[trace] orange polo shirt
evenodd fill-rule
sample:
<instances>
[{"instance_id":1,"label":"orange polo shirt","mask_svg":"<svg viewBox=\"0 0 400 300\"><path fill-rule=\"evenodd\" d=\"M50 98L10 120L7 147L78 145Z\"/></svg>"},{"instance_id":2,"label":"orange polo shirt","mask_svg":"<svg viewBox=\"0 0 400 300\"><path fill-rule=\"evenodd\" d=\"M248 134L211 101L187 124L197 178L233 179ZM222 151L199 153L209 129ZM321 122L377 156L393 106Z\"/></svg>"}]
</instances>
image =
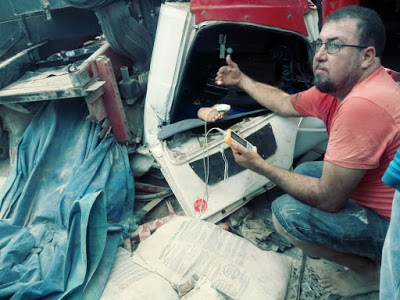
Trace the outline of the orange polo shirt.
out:
<instances>
[{"instance_id":1,"label":"orange polo shirt","mask_svg":"<svg viewBox=\"0 0 400 300\"><path fill-rule=\"evenodd\" d=\"M383 67L381 67L363 81L356 85L341 103L334 97L319 91L315 87L292 96L292 105L299 113L305 116L314 116L321 119L325 123L329 137L325 160L343 167L367 170L366 174L351 195L351 199L368 208L385 218L390 220L392 202L394 193L394 189L384 184L381 179L390 162L394 157L400 145L400 87L386 71Z\"/></svg>"}]
</instances>

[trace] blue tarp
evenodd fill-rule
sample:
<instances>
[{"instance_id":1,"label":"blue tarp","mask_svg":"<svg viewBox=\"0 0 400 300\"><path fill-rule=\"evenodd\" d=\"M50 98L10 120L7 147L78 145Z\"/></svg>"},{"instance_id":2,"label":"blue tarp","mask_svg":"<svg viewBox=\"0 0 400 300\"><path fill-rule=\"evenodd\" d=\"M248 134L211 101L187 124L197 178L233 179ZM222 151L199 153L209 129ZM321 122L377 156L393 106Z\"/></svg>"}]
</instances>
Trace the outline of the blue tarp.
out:
<instances>
[{"instance_id":1,"label":"blue tarp","mask_svg":"<svg viewBox=\"0 0 400 300\"><path fill-rule=\"evenodd\" d=\"M102 125L93 123L84 120L88 113L85 102L78 99L53 101L39 111L27 129L18 147L16 162L0 192L0 299L97 299L101 296L113 262L115 252L122 239L122 233L128 229L128 224L133 212L134 185L126 148L117 143L112 134L101 140L97 137Z\"/></svg>"}]
</instances>

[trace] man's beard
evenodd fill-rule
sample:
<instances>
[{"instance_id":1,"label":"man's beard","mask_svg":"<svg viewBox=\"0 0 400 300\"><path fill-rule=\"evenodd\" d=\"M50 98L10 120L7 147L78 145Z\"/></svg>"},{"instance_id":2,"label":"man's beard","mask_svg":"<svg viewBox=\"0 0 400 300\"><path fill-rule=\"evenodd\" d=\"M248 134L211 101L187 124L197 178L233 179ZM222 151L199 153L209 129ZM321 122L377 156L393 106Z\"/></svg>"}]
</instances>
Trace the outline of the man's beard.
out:
<instances>
[{"instance_id":1,"label":"man's beard","mask_svg":"<svg viewBox=\"0 0 400 300\"><path fill-rule=\"evenodd\" d=\"M333 94L336 92L337 88L331 81L327 80L321 80L321 79L319 75L315 75L314 78L314 84L316 87L320 92L329 94Z\"/></svg>"},{"instance_id":2,"label":"man's beard","mask_svg":"<svg viewBox=\"0 0 400 300\"><path fill-rule=\"evenodd\" d=\"M348 68L348 71L344 77L338 82L334 82L328 77L321 76L321 74L315 74L315 70L319 69L326 70L326 69L317 64L314 69L314 85L317 89L323 93L326 93L333 96L347 95L357 83L360 77L360 75L356 72L359 67L354 61L353 65Z\"/></svg>"}]
</instances>

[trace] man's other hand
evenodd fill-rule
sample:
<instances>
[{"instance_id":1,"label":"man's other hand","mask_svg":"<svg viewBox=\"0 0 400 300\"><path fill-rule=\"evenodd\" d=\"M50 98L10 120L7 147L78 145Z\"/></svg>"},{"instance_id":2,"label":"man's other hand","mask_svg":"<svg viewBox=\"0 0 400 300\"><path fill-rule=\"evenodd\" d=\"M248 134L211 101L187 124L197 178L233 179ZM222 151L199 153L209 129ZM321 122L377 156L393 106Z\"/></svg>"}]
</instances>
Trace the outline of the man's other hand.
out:
<instances>
[{"instance_id":1,"label":"man's other hand","mask_svg":"<svg viewBox=\"0 0 400 300\"><path fill-rule=\"evenodd\" d=\"M238 143L234 141L229 145L233 148L238 152L233 151L234 157L236 162L241 166L256 172L260 170L263 163L264 163L264 159L256 152L252 150L246 148Z\"/></svg>"}]
</instances>

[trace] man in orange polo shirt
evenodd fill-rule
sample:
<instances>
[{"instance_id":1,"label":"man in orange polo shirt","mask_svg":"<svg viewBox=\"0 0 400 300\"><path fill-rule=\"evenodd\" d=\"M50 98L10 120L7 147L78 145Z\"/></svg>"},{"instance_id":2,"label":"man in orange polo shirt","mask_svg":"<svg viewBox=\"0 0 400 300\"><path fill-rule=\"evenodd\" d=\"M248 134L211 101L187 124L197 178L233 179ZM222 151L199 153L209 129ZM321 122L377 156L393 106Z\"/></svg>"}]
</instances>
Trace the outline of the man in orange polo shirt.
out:
<instances>
[{"instance_id":1,"label":"man in orange polo shirt","mask_svg":"<svg viewBox=\"0 0 400 300\"><path fill-rule=\"evenodd\" d=\"M394 189L382 183L381 178L400 145L400 87L387 73L381 62L381 56L385 42L385 28L379 16L372 10L357 6L348 6L335 11L326 19L318 39L314 44L315 54L313 62L314 88L291 96L272 86L254 81L243 73L228 55L227 66L221 67L216 76L217 84L238 86L264 106L278 114L286 116L314 116L323 120L327 128L329 140L324 161L301 164L292 172L271 165L256 153L247 149L236 143L234 156L238 164L267 177L288 192L272 202L273 218L276 229L294 244L312 256L321 257L349 268L345 271L334 273L320 280L322 286L332 293L347 296L365 293L379 289L379 269L382 247L389 224Z\"/></svg>"}]
</instances>

